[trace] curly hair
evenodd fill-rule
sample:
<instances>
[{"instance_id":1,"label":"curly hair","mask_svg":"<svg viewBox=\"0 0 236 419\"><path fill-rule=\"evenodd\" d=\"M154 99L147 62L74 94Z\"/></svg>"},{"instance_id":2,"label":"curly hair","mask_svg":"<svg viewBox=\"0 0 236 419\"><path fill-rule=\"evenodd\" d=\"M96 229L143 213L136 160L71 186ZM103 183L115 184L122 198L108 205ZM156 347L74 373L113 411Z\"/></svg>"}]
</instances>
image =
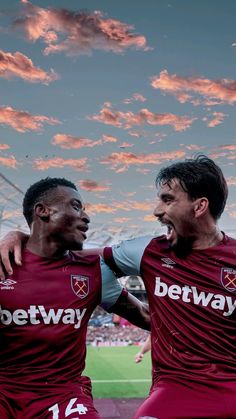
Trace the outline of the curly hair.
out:
<instances>
[{"instance_id":1,"label":"curly hair","mask_svg":"<svg viewBox=\"0 0 236 419\"><path fill-rule=\"evenodd\" d=\"M209 202L209 209L212 216L215 220L219 219L224 210L228 195L228 189L227 184L221 169L214 161L206 156L201 154L193 158L184 160L184 161L171 164L171 165L161 169L156 178L156 186L163 184L169 185L172 179L174 178L178 179L180 184L184 191L188 194L189 198L193 200L202 197L206 197Z\"/></svg>"},{"instance_id":2,"label":"curly hair","mask_svg":"<svg viewBox=\"0 0 236 419\"><path fill-rule=\"evenodd\" d=\"M49 191L58 187L58 186L62 186L69 187L77 191L76 185L70 181L64 178L52 178L48 177L41 180L31 185L26 192L23 201L23 213L26 220L29 226L31 225L33 218L33 213L35 204L41 199L46 199Z\"/></svg>"}]
</instances>

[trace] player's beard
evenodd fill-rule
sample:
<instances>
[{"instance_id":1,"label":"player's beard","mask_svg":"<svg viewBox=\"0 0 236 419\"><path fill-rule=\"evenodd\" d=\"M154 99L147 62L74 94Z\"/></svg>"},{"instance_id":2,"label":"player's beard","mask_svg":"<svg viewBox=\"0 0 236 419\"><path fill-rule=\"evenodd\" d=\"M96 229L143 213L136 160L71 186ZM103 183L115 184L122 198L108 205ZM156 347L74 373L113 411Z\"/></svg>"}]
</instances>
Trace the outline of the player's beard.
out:
<instances>
[{"instance_id":1,"label":"player's beard","mask_svg":"<svg viewBox=\"0 0 236 419\"><path fill-rule=\"evenodd\" d=\"M83 250L83 243L81 242L74 243L74 242L70 244L68 244L68 249L71 250L79 251Z\"/></svg>"},{"instance_id":2,"label":"player's beard","mask_svg":"<svg viewBox=\"0 0 236 419\"><path fill-rule=\"evenodd\" d=\"M193 243L195 239L196 238L192 236L186 237L179 235L178 235L176 240L175 243L171 244L170 243L170 247L175 253L178 258L182 258L183 259L187 257L191 252L193 247Z\"/></svg>"}]
</instances>

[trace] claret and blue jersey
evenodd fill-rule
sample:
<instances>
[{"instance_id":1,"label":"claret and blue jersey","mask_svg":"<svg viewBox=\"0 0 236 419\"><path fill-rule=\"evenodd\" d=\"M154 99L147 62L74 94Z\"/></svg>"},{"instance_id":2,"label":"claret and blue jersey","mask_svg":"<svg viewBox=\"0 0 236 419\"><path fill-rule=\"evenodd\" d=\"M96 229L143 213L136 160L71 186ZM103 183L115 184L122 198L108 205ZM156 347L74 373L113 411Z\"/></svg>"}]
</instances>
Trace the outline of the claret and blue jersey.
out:
<instances>
[{"instance_id":1,"label":"claret and blue jersey","mask_svg":"<svg viewBox=\"0 0 236 419\"><path fill-rule=\"evenodd\" d=\"M235 351L236 331L236 240L224 235L223 241L216 246L202 250L194 250L184 259L178 258L170 247L165 236L155 237L143 237L125 241L111 248L105 248L104 255L105 261L120 274L127 275L141 275L145 285L150 306L152 339L152 354L154 379L155 383L164 378L203 381L236 381L236 355Z\"/></svg>"},{"instance_id":2,"label":"claret and blue jersey","mask_svg":"<svg viewBox=\"0 0 236 419\"><path fill-rule=\"evenodd\" d=\"M0 365L0 384L7 380L8 384L12 381L27 386L34 384L39 386L46 383L57 383L78 382L85 365L87 325L93 311L97 305L101 305L108 310L118 299L122 290L115 276L98 256L81 257L71 253L66 257L54 260L37 256L26 249L23 254L22 267L14 267L13 275L0 283L0 304L1 308L0 317L0 324L2 343Z\"/></svg>"}]
</instances>

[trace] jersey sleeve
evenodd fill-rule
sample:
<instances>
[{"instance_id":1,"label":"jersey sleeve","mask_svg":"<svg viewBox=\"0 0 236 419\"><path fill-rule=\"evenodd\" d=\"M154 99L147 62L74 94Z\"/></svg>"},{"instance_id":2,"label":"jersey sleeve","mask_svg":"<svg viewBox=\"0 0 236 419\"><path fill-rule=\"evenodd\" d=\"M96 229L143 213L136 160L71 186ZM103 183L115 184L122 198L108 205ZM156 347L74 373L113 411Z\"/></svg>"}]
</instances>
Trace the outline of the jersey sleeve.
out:
<instances>
[{"instance_id":1,"label":"jersey sleeve","mask_svg":"<svg viewBox=\"0 0 236 419\"><path fill-rule=\"evenodd\" d=\"M106 310L109 310L110 307L114 305L120 296L122 292L122 288L117 278L112 270L107 266L102 258L101 257L100 264L101 268L102 284L101 301L100 305Z\"/></svg>"},{"instance_id":2,"label":"jersey sleeve","mask_svg":"<svg viewBox=\"0 0 236 419\"><path fill-rule=\"evenodd\" d=\"M149 236L141 237L123 241L117 245L110 247L104 248L104 260L108 265L118 276L133 275L140 275L140 270L141 262L144 251L147 246L154 237Z\"/></svg>"}]
</instances>

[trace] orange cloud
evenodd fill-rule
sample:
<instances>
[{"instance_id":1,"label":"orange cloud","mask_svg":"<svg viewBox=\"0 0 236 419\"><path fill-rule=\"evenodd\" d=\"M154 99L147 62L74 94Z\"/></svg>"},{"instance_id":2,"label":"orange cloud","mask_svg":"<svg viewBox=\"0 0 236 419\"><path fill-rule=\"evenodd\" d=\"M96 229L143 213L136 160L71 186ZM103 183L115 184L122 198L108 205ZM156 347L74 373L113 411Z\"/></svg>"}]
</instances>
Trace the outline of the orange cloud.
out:
<instances>
[{"instance_id":1,"label":"orange cloud","mask_svg":"<svg viewBox=\"0 0 236 419\"><path fill-rule=\"evenodd\" d=\"M212 117L213 115L213 119L212 120L207 122L207 126L211 128L216 126L222 123L226 115L224 113L220 112L213 112ZM204 121L207 121L207 118L203 118Z\"/></svg>"},{"instance_id":2,"label":"orange cloud","mask_svg":"<svg viewBox=\"0 0 236 419\"><path fill-rule=\"evenodd\" d=\"M134 27L111 18L106 18L102 12L98 11L91 13L83 11L73 11L66 9L42 8L26 2L22 16L14 21L13 27L18 28L24 31L28 40L34 42L38 40L42 40L47 45L43 52L46 55L53 53L63 52L68 55L75 55L88 54L94 49L114 52L115 53L121 53L128 48L141 49L145 51L148 50L146 38L133 32Z\"/></svg>"},{"instance_id":3,"label":"orange cloud","mask_svg":"<svg viewBox=\"0 0 236 419\"><path fill-rule=\"evenodd\" d=\"M156 218L153 214L149 214L149 215L144 216L143 220L147 222L152 222L156 220Z\"/></svg>"},{"instance_id":4,"label":"orange cloud","mask_svg":"<svg viewBox=\"0 0 236 419\"><path fill-rule=\"evenodd\" d=\"M123 148L129 148L134 146L134 144L126 142L124 142L118 147Z\"/></svg>"},{"instance_id":5,"label":"orange cloud","mask_svg":"<svg viewBox=\"0 0 236 419\"><path fill-rule=\"evenodd\" d=\"M110 168L116 171L120 169L126 169L130 166L135 165L142 165L153 164L158 165L166 161L170 162L169 161L177 159L184 158L186 154L185 151L179 150L175 150L177 151L164 152L147 154L143 153L137 155L132 153L123 152L119 153L113 153L101 160L101 163L110 165Z\"/></svg>"},{"instance_id":6,"label":"orange cloud","mask_svg":"<svg viewBox=\"0 0 236 419\"><path fill-rule=\"evenodd\" d=\"M3 221L11 219L22 218L22 213L21 209L18 208L18 209L13 210L9 211L5 211L4 209L2 216L1 221Z\"/></svg>"},{"instance_id":7,"label":"orange cloud","mask_svg":"<svg viewBox=\"0 0 236 419\"><path fill-rule=\"evenodd\" d=\"M86 207L86 211L90 214L94 214L102 212L107 213L115 213L120 210L128 212L136 210L139 211L152 211L152 206L153 205L148 202L130 201L115 201L117 202L113 202L109 205L101 203L93 204L89 203L85 205ZM127 220L126 216L125 219Z\"/></svg>"},{"instance_id":8,"label":"orange cloud","mask_svg":"<svg viewBox=\"0 0 236 419\"><path fill-rule=\"evenodd\" d=\"M10 148L8 144L0 144L0 150L5 150Z\"/></svg>"},{"instance_id":9,"label":"orange cloud","mask_svg":"<svg viewBox=\"0 0 236 419\"><path fill-rule=\"evenodd\" d=\"M7 125L11 126L14 129L19 132L25 132L29 130L36 131L40 131L43 127L43 123L47 123L52 125L60 123L57 119L40 115L33 116L27 112L14 109L10 107L0 107L0 124Z\"/></svg>"},{"instance_id":10,"label":"orange cloud","mask_svg":"<svg viewBox=\"0 0 236 419\"><path fill-rule=\"evenodd\" d=\"M70 166L69 167L79 171L87 171L87 158L75 159L65 159L58 157L55 158L46 160L42 158L39 158L34 161L34 168L37 170L46 170L50 168L62 168L66 166Z\"/></svg>"},{"instance_id":11,"label":"orange cloud","mask_svg":"<svg viewBox=\"0 0 236 419\"><path fill-rule=\"evenodd\" d=\"M236 100L236 81L229 79L212 80L198 77L180 77L175 74L169 75L167 70L161 71L159 76L155 76L151 78L151 84L153 88L172 94L182 103L192 100L192 95L188 93L198 94L204 98L204 104L209 104L209 99L211 105L214 105L222 103L234 104ZM197 105L201 103L201 101L197 102L195 100L193 104Z\"/></svg>"},{"instance_id":12,"label":"orange cloud","mask_svg":"<svg viewBox=\"0 0 236 419\"><path fill-rule=\"evenodd\" d=\"M1 157L0 155L0 165L1 165L12 168L16 168L17 164L17 162L14 156L8 157Z\"/></svg>"},{"instance_id":13,"label":"orange cloud","mask_svg":"<svg viewBox=\"0 0 236 419\"><path fill-rule=\"evenodd\" d=\"M26 81L34 83L41 82L47 84L54 80L58 79L58 75L52 70L48 73L38 67L34 66L31 59L19 52L11 53L0 50L0 77L8 78L15 77L20 77Z\"/></svg>"},{"instance_id":14,"label":"orange cloud","mask_svg":"<svg viewBox=\"0 0 236 419\"><path fill-rule=\"evenodd\" d=\"M198 151L203 149L206 147L198 145L194 144L187 144L189 145L184 144L180 144L180 146L184 147L188 150L193 151Z\"/></svg>"},{"instance_id":15,"label":"orange cloud","mask_svg":"<svg viewBox=\"0 0 236 419\"><path fill-rule=\"evenodd\" d=\"M109 135L102 135L102 138L104 142L117 142L117 138L113 136Z\"/></svg>"},{"instance_id":16,"label":"orange cloud","mask_svg":"<svg viewBox=\"0 0 236 419\"><path fill-rule=\"evenodd\" d=\"M79 149L85 147L94 147L98 145L101 145L108 142L113 142L111 143L117 142L117 138L114 137L110 135L103 135L101 139L95 141L87 138L81 137L77 137L66 134L57 134L53 137L52 144L60 147L64 149Z\"/></svg>"},{"instance_id":17,"label":"orange cloud","mask_svg":"<svg viewBox=\"0 0 236 419\"><path fill-rule=\"evenodd\" d=\"M86 206L86 212L87 210L88 214L94 214L103 212L104 213L115 213L117 210L111 206L104 204L100 203L94 204L86 203L85 208Z\"/></svg>"},{"instance_id":18,"label":"orange cloud","mask_svg":"<svg viewBox=\"0 0 236 419\"><path fill-rule=\"evenodd\" d=\"M107 186L100 184L95 181L87 179L85 180L83 180L79 181L79 187L83 190L85 190L94 192L101 192L110 190L111 189Z\"/></svg>"},{"instance_id":19,"label":"orange cloud","mask_svg":"<svg viewBox=\"0 0 236 419\"><path fill-rule=\"evenodd\" d=\"M147 202L141 201L143 202L137 201L133 201L130 200L126 201L117 201L112 203L113 207L117 209L115 210L120 210L128 212L131 211L135 210L142 211L150 211L150 209L152 206L153 205L149 203L151 202Z\"/></svg>"},{"instance_id":20,"label":"orange cloud","mask_svg":"<svg viewBox=\"0 0 236 419\"><path fill-rule=\"evenodd\" d=\"M85 147L94 147L94 146L102 144L101 140L95 141L92 140L87 138L79 137L75 137L70 135L62 134L57 134L53 137L52 144L53 144L65 149L79 149Z\"/></svg>"},{"instance_id":21,"label":"orange cloud","mask_svg":"<svg viewBox=\"0 0 236 419\"><path fill-rule=\"evenodd\" d=\"M192 118L185 116L180 116L169 113L161 114L156 114L151 112L147 109L142 109L137 113L129 112L113 111L109 108L102 108L99 113L100 114L90 116L89 119L101 122L105 124L116 126L116 127L128 129L136 125L145 125L145 124L157 126L162 126L169 125L173 127L175 131L183 131L190 127L196 118Z\"/></svg>"},{"instance_id":22,"label":"orange cloud","mask_svg":"<svg viewBox=\"0 0 236 419\"><path fill-rule=\"evenodd\" d=\"M225 152L213 152L209 154L209 157L214 160L214 159L218 159L218 158L227 156L227 153Z\"/></svg>"},{"instance_id":23,"label":"orange cloud","mask_svg":"<svg viewBox=\"0 0 236 419\"><path fill-rule=\"evenodd\" d=\"M218 146L219 149L231 151L236 151L236 145L230 144L228 145L222 145Z\"/></svg>"},{"instance_id":24,"label":"orange cloud","mask_svg":"<svg viewBox=\"0 0 236 419\"><path fill-rule=\"evenodd\" d=\"M130 219L131 218L125 217L117 217L119 218L114 218L114 220L115 222L123 224L124 223L128 222Z\"/></svg>"}]
</instances>

